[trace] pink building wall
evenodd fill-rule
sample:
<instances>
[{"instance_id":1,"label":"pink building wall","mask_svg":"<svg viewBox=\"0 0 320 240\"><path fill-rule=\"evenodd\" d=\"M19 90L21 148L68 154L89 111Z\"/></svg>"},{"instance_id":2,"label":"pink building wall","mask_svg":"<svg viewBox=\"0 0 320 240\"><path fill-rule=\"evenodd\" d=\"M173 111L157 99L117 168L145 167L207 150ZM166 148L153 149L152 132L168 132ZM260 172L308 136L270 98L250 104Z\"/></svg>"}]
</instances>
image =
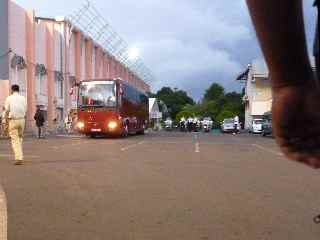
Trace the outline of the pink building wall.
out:
<instances>
[{"instance_id":1,"label":"pink building wall","mask_svg":"<svg viewBox=\"0 0 320 240\"><path fill-rule=\"evenodd\" d=\"M26 54L26 44L25 46L26 38L26 21L25 10L13 2L9 2L9 48L11 48L13 52L12 56L15 54L24 58L25 58ZM22 94L26 96L27 92L27 83L26 70L20 70L9 67L9 78L13 84L19 84L21 88Z\"/></svg>"},{"instance_id":2,"label":"pink building wall","mask_svg":"<svg viewBox=\"0 0 320 240\"><path fill-rule=\"evenodd\" d=\"M25 57L26 53L26 44L25 46L26 38L26 14L25 10L13 2L9 2L9 47L17 54L21 56Z\"/></svg>"},{"instance_id":3,"label":"pink building wall","mask_svg":"<svg viewBox=\"0 0 320 240\"><path fill-rule=\"evenodd\" d=\"M64 20L60 21L53 19L37 18L33 11L26 11L15 3L9 0L9 45L14 53L24 58L27 64L26 69L18 71L8 66L9 76L9 81L0 81L0 108L3 106L5 98L9 95L9 89L10 85L16 83L22 86L28 102L28 109L27 118L29 127L34 125L33 116L36 109L36 105L43 105L47 112L49 126L52 126L53 120L57 115L57 108L63 108L66 115L72 107L75 107L76 95L70 96L69 91L74 83L85 79L98 78L116 78L120 77L145 91L151 90L149 86L140 80L128 69L107 52L89 38L82 32L74 27L70 32L70 24ZM61 99L57 99L57 95L55 71L62 71L64 79L63 89L64 93ZM35 73L36 64L43 64L47 70L47 74L40 79ZM9 61L11 61L13 54L11 54Z\"/></svg>"},{"instance_id":4,"label":"pink building wall","mask_svg":"<svg viewBox=\"0 0 320 240\"><path fill-rule=\"evenodd\" d=\"M76 44L76 40L75 35L72 35L71 38L69 48L69 64L68 66L70 75L75 76L76 76L76 50L75 46Z\"/></svg>"}]
</instances>

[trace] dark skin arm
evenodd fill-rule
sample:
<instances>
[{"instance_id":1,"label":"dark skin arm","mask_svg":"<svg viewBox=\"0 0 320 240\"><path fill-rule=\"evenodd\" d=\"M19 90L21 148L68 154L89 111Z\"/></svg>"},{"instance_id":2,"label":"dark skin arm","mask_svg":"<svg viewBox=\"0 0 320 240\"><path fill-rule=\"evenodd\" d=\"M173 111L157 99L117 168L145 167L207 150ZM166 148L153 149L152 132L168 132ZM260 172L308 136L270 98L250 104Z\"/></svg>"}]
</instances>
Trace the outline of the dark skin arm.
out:
<instances>
[{"instance_id":1,"label":"dark skin arm","mask_svg":"<svg viewBox=\"0 0 320 240\"><path fill-rule=\"evenodd\" d=\"M320 92L318 86L319 85L313 74L309 61L307 50L303 19L302 0L247 0L248 5L267 64L269 68L272 87L274 97L272 113L273 113L273 126L276 139L282 150L290 159L295 160L316 168L320 168Z\"/></svg>"}]
</instances>

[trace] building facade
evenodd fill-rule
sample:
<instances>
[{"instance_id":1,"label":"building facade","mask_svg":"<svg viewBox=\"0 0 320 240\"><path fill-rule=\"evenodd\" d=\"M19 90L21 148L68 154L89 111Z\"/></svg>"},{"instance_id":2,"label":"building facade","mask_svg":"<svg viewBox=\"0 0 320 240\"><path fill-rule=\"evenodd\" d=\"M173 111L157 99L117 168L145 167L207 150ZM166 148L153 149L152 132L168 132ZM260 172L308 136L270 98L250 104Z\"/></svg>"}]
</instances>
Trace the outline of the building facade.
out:
<instances>
[{"instance_id":1,"label":"building facade","mask_svg":"<svg viewBox=\"0 0 320 240\"><path fill-rule=\"evenodd\" d=\"M243 99L245 106L245 122L244 126L246 130L249 128L251 124L253 119L261 119L264 113L271 111L273 98L272 96L271 83L269 79L269 74L266 66L264 62L255 62L251 65L249 65L246 71L238 77L238 80L241 80L245 82L245 95Z\"/></svg>"},{"instance_id":2,"label":"building facade","mask_svg":"<svg viewBox=\"0 0 320 240\"><path fill-rule=\"evenodd\" d=\"M61 17L53 19L51 18L41 18L36 16L34 11L25 10L14 2L7 0L0 0L0 28L3 32L0 36L0 112L4 103L5 99L9 94L11 84L19 84L22 94L26 96L28 104L27 121L27 127L33 127L33 117L37 106L41 106L47 116L47 122L50 128L53 124L54 120L61 121L71 110L76 108L77 94L75 86L80 81L86 79L121 78L129 82L145 92L150 91L150 86L141 80L136 74L132 72L81 30L72 25L67 19Z\"/></svg>"}]
</instances>

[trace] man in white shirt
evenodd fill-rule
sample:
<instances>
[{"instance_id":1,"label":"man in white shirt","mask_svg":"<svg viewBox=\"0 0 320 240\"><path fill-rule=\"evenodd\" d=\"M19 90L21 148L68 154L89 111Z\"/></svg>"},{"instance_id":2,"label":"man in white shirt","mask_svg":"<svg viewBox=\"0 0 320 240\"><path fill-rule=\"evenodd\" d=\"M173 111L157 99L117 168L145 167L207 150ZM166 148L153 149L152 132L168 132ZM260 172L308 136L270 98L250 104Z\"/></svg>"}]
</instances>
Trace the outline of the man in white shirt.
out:
<instances>
[{"instance_id":1,"label":"man in white shirt","mask_svg":"<svg viewBox=\"0 0 320 240\"><path fill-rule=\"evenodd\" d=\"M12 147L14 152L15 158L15 165L23 165L23 157L22 142L23 134L25 126L25 119L27 108L27 103L25 98L19 94L20 90L19 85L12 85L11 89L12 93L5 101L5 110L9 117L9 135L11 139Z\"/></svg>"},{"instance_id":2,"label":"man in white shirt","mask_svg":"<svg viewBox=\"0 0 320 240\"><path fill-rule=\"evenodd\" d=\"M234 118L234 134L235 134L239 133L239 129L240 125L239 126L240 122L239 124L239 118L240 117L236 116Z\"/></svg>"}]
</instances>

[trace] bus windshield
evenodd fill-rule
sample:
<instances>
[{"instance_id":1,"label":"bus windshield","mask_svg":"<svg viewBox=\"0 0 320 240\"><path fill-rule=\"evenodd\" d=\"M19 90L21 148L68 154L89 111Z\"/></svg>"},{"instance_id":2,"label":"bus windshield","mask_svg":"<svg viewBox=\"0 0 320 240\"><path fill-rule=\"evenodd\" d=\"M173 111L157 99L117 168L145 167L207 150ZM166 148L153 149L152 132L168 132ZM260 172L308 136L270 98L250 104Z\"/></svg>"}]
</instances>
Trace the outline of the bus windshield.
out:
<instances>
[{"instance_id":1,"label":"bus windshield","mask_svg":"<svg viewBox=\"0 0 320 240\"><path fill-rule=\"evenodd\" d=\"M88 106L109 107L116 107L116 85L114 81L93 81L89 82L82 82L79 89L79 106L82 107Z\"/></svg>"}]
</instances>

